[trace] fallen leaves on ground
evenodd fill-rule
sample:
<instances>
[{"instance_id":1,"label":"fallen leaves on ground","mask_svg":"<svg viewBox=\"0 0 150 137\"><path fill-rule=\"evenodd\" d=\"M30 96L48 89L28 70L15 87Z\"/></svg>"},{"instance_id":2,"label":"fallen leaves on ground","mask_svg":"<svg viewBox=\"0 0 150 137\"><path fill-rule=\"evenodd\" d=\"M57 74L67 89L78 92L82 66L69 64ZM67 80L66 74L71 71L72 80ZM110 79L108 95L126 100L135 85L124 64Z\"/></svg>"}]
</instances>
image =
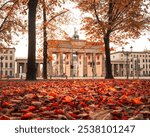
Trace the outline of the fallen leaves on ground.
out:
<instances>
[{"instance_id":1,"label":"fallen leaves on ground","mask_svg":"<svg viewBox=\"0 0 150 137\"><path fill-rule=\"evenodd\" d=\"M0 119L3 120L43 120L61 119L68 120L85 119L89 120L94 119L110 120L112 119L116 120L139 119L150 119L150 80L95 80L64 80L53 80L41 81L43 80L35 81L0 81Z\"/></svg>"}]
</instances>

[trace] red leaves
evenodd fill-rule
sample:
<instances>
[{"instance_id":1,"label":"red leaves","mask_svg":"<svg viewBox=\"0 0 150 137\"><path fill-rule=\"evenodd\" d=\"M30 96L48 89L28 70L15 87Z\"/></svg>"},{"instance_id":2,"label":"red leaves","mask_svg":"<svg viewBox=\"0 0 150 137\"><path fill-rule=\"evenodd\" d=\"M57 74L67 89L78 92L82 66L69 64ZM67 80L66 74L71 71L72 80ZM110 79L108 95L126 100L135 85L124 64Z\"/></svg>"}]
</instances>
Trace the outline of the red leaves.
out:
<instances>
[{"instance_id":1,"label":"red leaves","mask_svg":"<svg viewBox=\"0 0 150 137\"><path fill-rule=\"evenodd\" d=\"M33 111L37 108L34 106L29 106L27 110L28 111Z\"/></svg>"},{"instance_id":2,"label":"red leaves","mask_svg":"<svg viewBox=\"0 0 150 137\"><path fill-rule=\"evenodd\" d=\"M7 107L9 107L11 103L9 102L3 102L2 106Z\"/></svg>"},{"instance_id":3,"label":"red leaves","mask_svg":"<svg viewBox=\"0 0 150 137\"><path fill-rule=\"evenodd\" d=\"M33 117L33 113L32 112L28 112L28 113L23 114L21 118L22 120L26 120L32 118Z\"/></svg>"},{"instance_id":4,"label":"red leaves","mask_svg":"<svg viewBox=\"0 0 150 137\"><path fill-rule=\"evenodd\" d=\"M7 116L3 115L4 116L0 116L0 120L9 120L11 119Z\"/></svg>"},{"instance_id":5,"label":"red leaves","mask_svg":"<svg viewBox=\"0 0 150 137\"><path fill-rule=\"evenodd\" d=\"M134 115L137 120L140 114L140 119L147 119L148 115L147 111L150 109L148 105L150 96L150 82L145 80L144 81L140 80L65 80L61 81L55 80L49 81L25 82L0 82L0 88L1 92L0 97L0 119L47 119L94 119L90 113L91 112L97 112L99 113L94 115L96 119L134 119Z\"/></svg>"},{"instance_id":6,"label":"red leaves","mask_svg":"<svg viewBox=\"0 0 150 137\"><path fill-rule=\"evenodd\" d=\"M56 109L55 112L55 114L64 114L64 111L61 109Z\"/></svg>"}]
</instances>

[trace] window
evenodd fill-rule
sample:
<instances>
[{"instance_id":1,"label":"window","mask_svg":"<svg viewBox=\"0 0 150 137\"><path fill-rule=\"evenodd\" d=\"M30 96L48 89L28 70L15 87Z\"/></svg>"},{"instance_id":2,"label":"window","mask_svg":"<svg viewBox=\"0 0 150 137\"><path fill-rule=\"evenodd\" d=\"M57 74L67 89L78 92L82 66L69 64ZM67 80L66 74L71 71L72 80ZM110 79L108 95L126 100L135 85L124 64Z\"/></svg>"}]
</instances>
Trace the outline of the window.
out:
<instances>
[{"instance_id":1,"label":"window","mask_svg":"<svg viewBox=\"0 0 150 137\"><path fill-rule=\"evenodd\" d=\"M99 56L97 56L97 60L99 60Z\"/></svg>"},{"instance_id":2,"label":"window","mask_svg":"<svg viewBox=\"0 0 150 137\"><path fill-rule=\"evenodd\" d=\"M12 60L12 56L10 56L10 60Z\"/></svg>"},{"instance_id":3,"label":"window","mask_svg":"<svg viewBox=\"0 0 150 137\"><path fill-rule=\"evenodd\" d=\"M6 64L5 62L5 68L9 67L8 66L7 62Z\"/></svg>"},{"instance_id":4,"label":"window","mask_svg":"<svg viewBox=\"0 0 150 137\"><path fill-rule=\"evenodd\" d=\"M143 63L143 68L145 68L145 65Z\"/></svg>"},{"instance_id":5,"label":"window","mask_svg":"<svg viewBox=\"0 0 150 137\"><path fill-rule=\"evenodd\" d=\"M12 63L10 63L10 68L12 68Z\"/></svg>"},{"instance_id":6,"label":"window","mask_svg":"<svg viewBox=\"0 0 150 137\"><path fill-rule=\"evenodd\" d=\"M6 77L8 74L7 69L5 72Z\"/></svg>"},{"instance_id":7,"label":"window","mask_svg":"<svg viewBox=\"0 0 150 137\"><path fill-rule=\"evenodd\" d=\"M5 60L8 60L8 56L7 57L6 55Z\"/></svg>"},{"instance_id":8,"label":"window","mask_svg":"<svg viewBox=\"0 0 150 137\"><path fill-rule=\"evenodd\" d=\"M14 52L10 51L10 55L11 54Z\"/></svg>"},{"instance_id":9,"label":"window","mask_svg":"<svg viewBox=\"0 0 150 137\"><path fill-rule=\"evenodd\" d=\"M10 71L10 76L12 76L12 71Z\"/></svg>"},{"instance_id":10,"label":"window","mask_svg":"<svg viewBox=\"0 0 150 137\"><path fill-rule=\"evenodd\" d=\"M144 62L145 62L144 58L143 61Z\"/></svg>"}]
</instances>

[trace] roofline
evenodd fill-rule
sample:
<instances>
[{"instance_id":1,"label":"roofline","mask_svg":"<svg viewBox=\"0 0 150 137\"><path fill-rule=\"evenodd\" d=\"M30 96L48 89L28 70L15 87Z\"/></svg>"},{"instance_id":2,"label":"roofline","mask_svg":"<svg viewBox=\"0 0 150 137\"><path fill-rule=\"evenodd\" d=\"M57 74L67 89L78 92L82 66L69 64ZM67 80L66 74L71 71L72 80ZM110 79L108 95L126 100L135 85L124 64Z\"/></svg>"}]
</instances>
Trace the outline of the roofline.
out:
<instances>
[{"instance_id":1,"label":"roofline","mask_svg":"<svg viewBox=\"0 0 150 137\"><path fill-rule=\"evenodd\" d=\"M132 51L126 51L129 53L145 53L143 54L147 53L150 53L150 51L134 51L130 52ZM119 53L123 53L123 51L119 51L111 53L110 52L111 55Z\"/></svg>"}]
</instances>

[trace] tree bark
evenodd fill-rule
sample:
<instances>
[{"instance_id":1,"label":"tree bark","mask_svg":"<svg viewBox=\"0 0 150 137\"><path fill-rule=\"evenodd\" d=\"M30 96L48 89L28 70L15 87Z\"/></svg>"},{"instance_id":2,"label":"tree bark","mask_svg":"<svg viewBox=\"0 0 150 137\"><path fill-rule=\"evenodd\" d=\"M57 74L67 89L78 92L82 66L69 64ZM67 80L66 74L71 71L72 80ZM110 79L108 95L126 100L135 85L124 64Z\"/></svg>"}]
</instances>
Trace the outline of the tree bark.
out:
<instances>
[{"instance_id":1,"label":"tree bark","mask_svg":"<svg viewBox=\"0 0 150 137\"><path fill-rule=\"evenodd\" d=\"M110 34L108 33L104 36L105 50L106 59L105 62L105 69L106 67L105 71L106 75L105 76L106 79L113 79L112 72L112 68L110 56L110 49L109 42Z\"/></svg>"},{"instance_id":2,"label":"tree bark","mask_svg":"<svg viewBox=\"0 0 150 137\"><path fill-rule=\"evenodd\" d=\"M27 71L27 75L26 80L36 80L36 10L38 2L38 0L29 0L28 7L29 7L28 22L28 58Z\"/></svg>"},{"instance_id":3,"label":"tree bark","mask_svg":"<svg viewBox=\"0 0 150 137\"><path fill-rule=\"evenodd\" d=\"M45 22L47 21L46 16L45 2L44 0L43 14L43 35L44 39L42 40L44 40L43 45L43 79L47 79L47 35Z\"/></svg>"}]
</instances>

